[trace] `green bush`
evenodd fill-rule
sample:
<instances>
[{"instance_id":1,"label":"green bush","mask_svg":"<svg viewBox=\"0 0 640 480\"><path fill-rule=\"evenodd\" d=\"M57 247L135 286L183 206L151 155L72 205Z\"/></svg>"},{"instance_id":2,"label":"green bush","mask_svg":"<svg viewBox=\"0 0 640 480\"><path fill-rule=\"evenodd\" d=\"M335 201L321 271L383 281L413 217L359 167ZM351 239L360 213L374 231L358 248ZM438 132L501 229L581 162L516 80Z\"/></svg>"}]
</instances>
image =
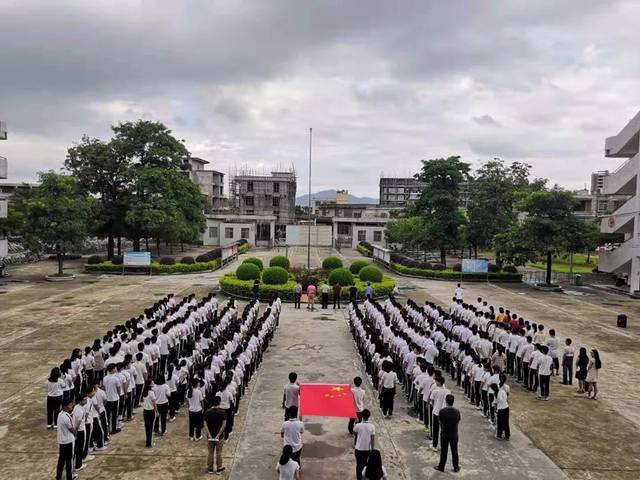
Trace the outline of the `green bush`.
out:
<instances>
[{"instance_id":1,"label":"green bush","mask_svg":"<svg viewBox=\"0 0 640 480\"><path fill-rule=\"evenodd\" d=\"M461 272L462 270L462 264L458 263L452 267L452 270L455 272Z\"/></svg>"},{"instance_id":2,"label":"green bush","mask_svg":"<svg viewBox=\"0 0 640 480\"><path fill-rule=\"evenodd\" d=\"M272 267L280 267L286 270L288 270L290 266L290 262L288 258L284 256L276 256L270 259L269 266Z\"/></svg>"},{"instance_id":3,"label":"green bush","mask_svg":"<svg viewBox=\"0 0 640 480\"><path fill-rule=\"evenodd\" d=\"M223 292L227 294L239 297L250 298L253 294L252 290L253 284L253 280L243 281L238 279L235 274L231 273L223 276L220 280L220 286ZM277 285L262 284L259 293L260 299L270 300L278 296L284 301L292 302L294 297L295 281L291 280L285 284ZM390 277L384 277L382 282L370 284L373 288L375 298L384 298L390 295L395 287L395 282ZM359 298L363 298L366 284L358 279L354 279L358 292ZM349 289L345 287L342 291L341 297L345 299L349 299Z\"/></svg>"},{"instance_id":4,"label":"green bush","mask_svg":"<svg viewBox=\"0 0 640 480\"><path fill-rule=\"evenodd\" d=\"M114 265L122 265L124 262L124 257L121 255L116 255L115 257L114 255L111 261L113 264Z\"/></svg>"},{"instance_id":5,"label":"green bush","mask_svg":"<svg viewBox=\"0 0 640 480\"><path fill-rule=\"evenodd\" d=\"M489 263L488 266L488 271L494 273L496 273L500 271L500 267L498 265L491 263Z\"/></svg>"},{"instance_id":6,"label":"green bush","mask_svg":"<svg viewBox=\"0 0 640 480\"><path fill-rule=\"evenodd\" d=\"M88 258L87 263L90 265L96 265L102 263L103 259L100 255L93 255Z\"/></svg>"},{"instance_id":7,"label":"green bush","mask_svg":"<svg viewBox=\"0 0 640 480\"><path fill-rule=\"evenodd\" d=\"M161 257L159 263L162 265L173 265L176 263L174 258L172 257Z\"/></svg>"},{"instance_id":8,"label":"green bush","mask_svg":"<svg viewBox=\"0 0 640 480\"><path fill-rule=\"evenodd\" d=\"M191 264L195 263L195 261L193 257L189 256L186 256L181 259L180 263L185 264Z\"/></svg>"},{"instance_id":9,"label":"green bush","mask_svg":"<svg viewBox=\"0 0 640 480\"><path fill-rule=\"evenodd\" d=\"M244 259L242 263L250 263L256 265L261 272L264 269L263 262L258 258L256 257L246 257L248 258Z\"/></svg>"},{"instance_id":10,"label":"green bush","mask_svg":"<svg viewBox=\"0 0 640 480\"><path fill-rule=\"evenodd\" d=\"M344 267L343 266L343 264L340 258L331 256L333 257L328 257L323 260L322 264L322 268L326 270L332 270L340 268Z\"/></svg>"},{"instance_id":11,"label":"green bush","mask_svg":"<svg viewBox=\"0 0 640 480\"><path fill-rule=\"evenodd\" d=\"M446 266L440 263L436 263L432 264L432 269L436 271L442 271L446 269Z\"/></svg>"},{"instance_id":12,"label":"green bush","mask_svg":"<svg viewBox=\"0 0 640 480\"><path fill-rule=\"evenodd\" d=\"M435 279L458 281L462 278L465 281L471 281L475 280L482 281L488 280L494 282L522 282L522 273L516 273L499 272L495 273L465 273L455 272L451 270L429 270L407 267L393 262L391 266L394 270L402 274L426 278Z\"/></svg>"},{"instance_id":13,"label":"green bush","mask_svg":"<svg viewBox=\"0 0 640 480\"><path fill-rule=\"evenodd\" d=\"M507 273L518 273L517 267L516 267L512 265L506 265L508 266L504 266L502 270Z\"/></svg>"},{"instance_id":14,"label":"green bush","mask_svg":"<svg viewBox=\"0 0 640 480\"><path fill-rule=\"evenodd\" d=\"M260 279L260 270L257 265L251 262L243 262L236 270L236 274L239 280L251 280Z\"/></svg>"},{"instance_id":15,"label":"green bush","mask_svg":"<svg viewBox=\"0 0 640 480\"><path fill-rule=\"evenodd\" d=\"M198 262L191 264L186 264L180 263L172 265L162 265L156 261L152 262L151 267L152 274L172 274L189 273L214 270L220 268L220 260L216 259L208 262ZM110 261L106 261L96 265L85 264L85 272L96 273L114 273L121 274L123 270L122 264L118 265ZM149 269L145 267L132 267L124 266L124 273L148 273Z\"/></svg>"},{"instance_id":16,"label":"green bush","mask_svg":"<svg viewBox=\"0 0 640 480\"><path fill-rule=\"evenodd\" d=\"M363 260L355 260L351 265L349 268L352 274L357 276L361 269L370 265L371 265L369 261Z\"/></svg>"},{"instance_id":17,"label":"green bush","mask_svg":"<svg viewBox=\"0 0 640 480\"><path fill-rule=\"evenodd\" d=\"M287 271L283 268L279 266L272 266L265 269L262 273L262 281L264 284L275 285L281 285L286 284L289 280L289 275Z\"/></svg>"},{"instance_id":18,"label":"green bush","mask_svg":"<svg viewBox=\"0 0 640 480\"><path fill-rule=\"evenodd\" d=\"M238 253L240 254L244 253L249 250L253 247L253 245L247 242L248 243L241 244L238 248Z\"/></svg>"},{"instance_id":19,"label":"green bush","mask_svg":"<svg viewBox=\"0 0 640 480\"><path fill-rule=\"evenodd\" d=\"M372 257L372 252L368 250L364 247L362 245L358 245L356 248L357 251L361 254L366 257Z\"/></svg>"},{"instance_id":20,"label":"green bush","mask_svg":"<svg viewBox=\"0 0 640 480\"><path fill-rule=\"evenodd\" d=\"M337 268L332 270L328 278L328 284L333 285L336 283L340 283L340 285L345 286L353 285L354 281L352 273L348 269L344 268Z\"/></svg>"},{"instance_id":21,"label":"green bush","mask_svg":"<svg viewBox=\"0 0 640 480\"><path fill-rule=\"evenodd\" d=\"M381 282L383 278L383 273L378 267L371 265L365 267L360 270L359 275L360 280L370 282Z\"/></svg>"}]
</instances>

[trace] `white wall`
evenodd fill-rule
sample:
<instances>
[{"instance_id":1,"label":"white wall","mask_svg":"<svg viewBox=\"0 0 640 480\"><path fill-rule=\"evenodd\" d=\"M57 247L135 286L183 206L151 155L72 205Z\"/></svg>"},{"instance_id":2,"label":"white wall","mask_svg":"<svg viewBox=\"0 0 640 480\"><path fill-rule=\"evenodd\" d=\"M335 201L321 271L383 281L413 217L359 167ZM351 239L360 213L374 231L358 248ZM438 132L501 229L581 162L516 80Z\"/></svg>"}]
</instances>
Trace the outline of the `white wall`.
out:
<instances>
[{"instance_id":1,"label":"white wall","mask_svg":"<svg viewBox=\"0 0 640 480\"><path fill-rule=\"evenodd\" d=\"M288 246L306 246L308 242L309 229L309 225L286 225L286 242ZM311 246L332 246L332 226L328 225L315 225L311 227Z\"/></svg>"},{"instance_id":2,"label":"white wall","mask_svg":"<svg viewBox=\"0 0 640 480\"><path fill-rule=\"evenodd\" d=\"M2 258L8 256L8 243L7 239L0 239L0 258Z\"/></svg>"},{"instance_id":3,"label":"white wall","mask_svg":"<svg viewBox=\"0 0 640 480\"><path fill-rule=\"evenodd\" d=\"M386 246L385 235L384 236L385 227L381 225L382 226L362 226L354 223L352 226L352 240L354 249L362 240L367 242L385 247ZM359 239L358 237L358 231L365 231L365 239ZM374 232L380 232L381 236L379 240L374 239Z\"/></svg>"}]
</instances>

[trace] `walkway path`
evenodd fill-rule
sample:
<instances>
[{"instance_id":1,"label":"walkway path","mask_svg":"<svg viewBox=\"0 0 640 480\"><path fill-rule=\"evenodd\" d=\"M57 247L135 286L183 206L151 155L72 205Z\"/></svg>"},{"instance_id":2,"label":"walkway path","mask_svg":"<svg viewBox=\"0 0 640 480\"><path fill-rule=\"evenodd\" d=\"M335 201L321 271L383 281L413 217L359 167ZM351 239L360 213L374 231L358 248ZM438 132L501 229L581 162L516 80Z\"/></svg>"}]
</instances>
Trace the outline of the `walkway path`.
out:
<instances>
[{"instance_id":1,"label":"walkway path","mask_svg":"<svg viewBox=\"0 0 640 480\"><path fill-rule=\"evenodd\" d=\"M279 330L255 384L246 425L239 442L237 460L230 478L240 480L275 478L275 467L281 448L280 429L283 417L281 406L282 389L289 371L297 371L301 383L350 383L355 375L363 376L362 367L354 348L343 311L319 310L312 313L304 309L294 310L290 304L283 308ZM564 474L518 430L513 429L511 442L500 442L494 438L493 431L478 412L468 407L461 392L454 387L454 392L463 416L460 447L463 478L502 479L525 478L564 479ZM373 421L377 428L376 444L381 450L391 479L445 478L443 474L433 471L432 466L437 463L438 454L430 450L422 425L409 415L402 394L397 395L397 412L391 420L382 419L379 409L375 407L374 394L367 380L367 403L373 414ZM302 457L305 479L353 479L355 475L352 441L343 419L309 418L305 420L307 431L304 436L304 447Z\"/></svg>"}]
</instances>

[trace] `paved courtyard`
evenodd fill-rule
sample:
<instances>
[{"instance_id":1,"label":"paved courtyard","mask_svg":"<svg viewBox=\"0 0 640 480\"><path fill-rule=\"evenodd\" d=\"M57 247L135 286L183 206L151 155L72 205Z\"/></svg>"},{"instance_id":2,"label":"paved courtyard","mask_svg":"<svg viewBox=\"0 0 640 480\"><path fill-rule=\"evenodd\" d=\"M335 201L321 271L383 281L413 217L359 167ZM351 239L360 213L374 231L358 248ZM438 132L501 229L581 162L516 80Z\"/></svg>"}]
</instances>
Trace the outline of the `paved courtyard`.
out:
<instances>
[{"instance_id":1,"label":"paved courtyard","mask_svg":"<svg viewBox=\"0 0 640 480\"><path fill-rule=\"evenodd\" d=\"M463 406L460 478L517 478L636 479L640 474L640 401L639 372L640 303L625 297L585 288L562 294L544 294L524 285L496 285L480 283L465 285L465 298L483 296L528 318L555 328L561 337L571 336L575 346L599 347L605 364L600 377L601 398L596 402L581 398L574 390L552 381L550 402L538 402L515 385L511 399L512 421L517 430L510 444L496 442L481 416ZM0 288L0 478L31 479L52 478L56 457L55 434L45 429L45 376L77 346L83 347L116 323L120 323L168 293L203 295L217 288L218 277L236 266L212 273L174 276L107 276L79 274L74 282L59 284L41 282L42 273L53 266L49 261L11 269L13 281ZM288 370L297 370L303 382L347 382L362 371L342 313L294 311L286 306L275 341L243 402L237 429L224 453L228 462L233 461L231 479L273 478L280 445L278 434L282 412L278 403ZM187 441L185 417L181 416L153 451L144 451L142 426L138 417L116 437L112 448L92 461L81 477L97 479L196 478L205 472L205 445ZM383 456L393 478L446 478L431 469L436 457L426 446L425 434L401 404L393 420L382 420L378 411L373 409ZM352 449L343 420L309 419L303 456L306 478L354 478ZM423 303L426 298L448 305L454 284L396 276L402 295ZM293 248L287 252L295 265L306 265L307 249ZM630 320L629 330L615 328L615 315L626 312ZM318 265L330 250L311 249L312 266ZM337 253L348 261L360 257L354 249ZM257 250L250 254L268 259L276 253Z\"/></svg>"}]
</instances>

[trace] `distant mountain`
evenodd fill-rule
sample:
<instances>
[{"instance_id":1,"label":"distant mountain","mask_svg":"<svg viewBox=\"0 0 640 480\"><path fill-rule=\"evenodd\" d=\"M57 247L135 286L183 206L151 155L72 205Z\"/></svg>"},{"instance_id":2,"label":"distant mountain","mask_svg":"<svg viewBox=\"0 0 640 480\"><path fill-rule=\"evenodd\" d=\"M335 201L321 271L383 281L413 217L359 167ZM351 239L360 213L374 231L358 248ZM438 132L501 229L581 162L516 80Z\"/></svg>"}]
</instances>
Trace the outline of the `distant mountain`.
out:
<instances>
[{"instance_id":1,"label":"distant mountain","mask_svg":"<svg viewBox=\"0 0 640 480\"><path fill-rule=\"evenodd\" d=\"M349 194L349 202L359 204L378 204L378 198L366 197L359 197ZM336 189L331 190L325 190L313 193L312 194L312 201L316 199L336 199ZM303 195L296 198L296 206L308 206L309 199L309 195Z\"/></svg>"}]
</instances>

